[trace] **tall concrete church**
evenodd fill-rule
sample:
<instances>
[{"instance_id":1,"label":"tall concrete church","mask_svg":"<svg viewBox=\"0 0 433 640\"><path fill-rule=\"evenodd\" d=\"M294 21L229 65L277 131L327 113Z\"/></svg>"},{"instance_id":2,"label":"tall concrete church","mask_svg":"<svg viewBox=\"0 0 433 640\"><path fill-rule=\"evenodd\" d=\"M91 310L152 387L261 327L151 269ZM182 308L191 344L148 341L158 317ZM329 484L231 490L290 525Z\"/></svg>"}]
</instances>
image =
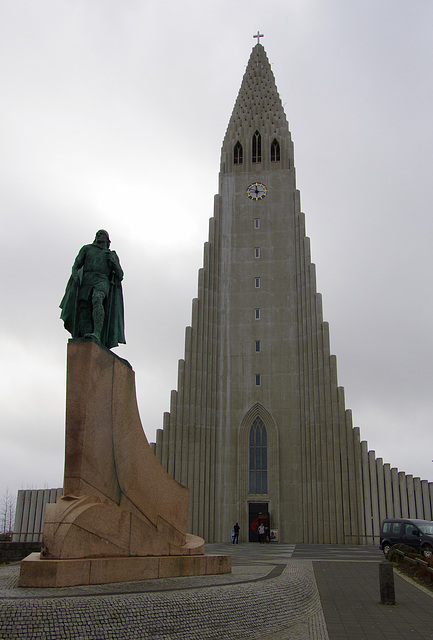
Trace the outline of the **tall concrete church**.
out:
<instances>
[{"instance_id":1,"label":"tall concrete church","mask_svg":"<svg viewBox=\"0 0 433 640\"><path fill-rule=\"evenodd\" d=\"M191 326L186 328L185 357L179 362L178 389L172 392L170 411L164 415L163 429L158 430L154 451L164 467L176 480L190 488L190 508L188 530L209 541L229 541L233 523L240 522L240 541L256 540L258 522L264 522L281 542L372 544L384 516L432 517L433 485L386 465L360 439L359 429L352 426L351 412L345 408L344 389L338 386L336 359L330 352L329 326L323 321L321 295L316 291L315 266L311 263L309 238L305 234L305 217L300 208L300 196L296 187L293 143L273 74L263 46L259 42L253 48L222 146L219 185L204 253L204 266L199 272L198 295L193 301Z\"/></svg>"}]
</instances>

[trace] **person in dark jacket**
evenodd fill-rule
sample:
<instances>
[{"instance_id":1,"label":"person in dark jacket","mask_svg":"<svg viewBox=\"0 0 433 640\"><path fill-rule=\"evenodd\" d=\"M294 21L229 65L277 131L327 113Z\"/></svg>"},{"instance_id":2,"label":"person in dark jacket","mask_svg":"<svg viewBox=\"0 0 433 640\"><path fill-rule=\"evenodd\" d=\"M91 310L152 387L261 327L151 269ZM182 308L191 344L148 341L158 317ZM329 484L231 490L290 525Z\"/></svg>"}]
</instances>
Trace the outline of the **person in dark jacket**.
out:
<instances>
[{"instance_id":1,"label":"person in dark jacket","mask_svg":"<svg viewBox=\"0 0 433 640\"><path fill-rule=\"evenodd\" d=\"M233 544L238 544L240 527L239 526L239 525L236 521L236 523L233 527Z\"/></svg>"}]
</instances>

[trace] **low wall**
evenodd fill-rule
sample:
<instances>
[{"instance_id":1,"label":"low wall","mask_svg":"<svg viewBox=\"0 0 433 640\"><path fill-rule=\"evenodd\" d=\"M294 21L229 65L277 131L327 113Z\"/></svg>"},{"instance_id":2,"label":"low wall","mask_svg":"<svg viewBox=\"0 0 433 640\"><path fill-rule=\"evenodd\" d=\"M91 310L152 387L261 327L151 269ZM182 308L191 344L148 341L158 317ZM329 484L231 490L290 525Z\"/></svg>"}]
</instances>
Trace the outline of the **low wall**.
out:
<instances>
[{"instance_id":1,"label":"low wall","mask_svg":"<svg viewBox=\"0 0 433 640\"><path fill-rule=\"evenodd\" d=\"M36 552L40 552L41 548L41 542L0 542L0 562L14 562L19 561L26 557L31 553Z\"/></svg>"}]
</instances>

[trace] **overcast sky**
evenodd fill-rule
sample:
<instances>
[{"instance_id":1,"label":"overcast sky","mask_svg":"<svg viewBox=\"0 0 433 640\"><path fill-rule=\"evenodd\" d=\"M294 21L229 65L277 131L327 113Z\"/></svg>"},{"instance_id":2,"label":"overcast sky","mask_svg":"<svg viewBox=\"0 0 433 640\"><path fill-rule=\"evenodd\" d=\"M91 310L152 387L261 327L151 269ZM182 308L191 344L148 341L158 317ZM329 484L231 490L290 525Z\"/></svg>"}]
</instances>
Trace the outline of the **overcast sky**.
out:
<instances>
[{"instance_id":1,"label":"overcast sky","mask_svg":"<svg viewBox=\"0 0 433 640\"><path fill-rule=\"evenodd\" d=\"M191 301L197 294L197 280L217 188L221 145L257 31L261 32L295 143L295 167L326 319L330 324L331 350L337 357L339 384L345 387L346 403L371 450L398 469L433 481L432 364L432 207L433 3L429 0L267 0L183 0L0 0L0 209L2 218L1 249L0 491L63 486L66 343L69 336L59 318L59 304L77 252L101 227L107 229L125 272L124 291L127 345L114 350L135 369L139 407L146 436L152 441L177 382L177 361L184 356L184 333L191 320Z\"/></svg>"}]
</instances>

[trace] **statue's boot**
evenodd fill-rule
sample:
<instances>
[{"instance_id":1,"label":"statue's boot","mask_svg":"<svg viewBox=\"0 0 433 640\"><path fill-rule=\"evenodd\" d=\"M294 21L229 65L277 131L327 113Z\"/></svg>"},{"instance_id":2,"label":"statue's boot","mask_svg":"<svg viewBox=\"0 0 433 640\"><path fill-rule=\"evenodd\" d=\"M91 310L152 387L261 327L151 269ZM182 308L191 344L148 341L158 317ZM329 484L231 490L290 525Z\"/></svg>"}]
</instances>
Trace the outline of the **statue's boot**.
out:
<instances>
[{"instance_id":1,"label":"statue's boot","mask_svg":"<svg viewBox=\"0 0 433 640\"><path fill-rule=\"evenodd\" d=\"M93 324L93 332L89 334L86 334L86 337L94 337L99 341L101 340L101 336L105 315L104 308L102 304L96 304L93 308L92 314Z\"/></svg>"}]
</instances>

